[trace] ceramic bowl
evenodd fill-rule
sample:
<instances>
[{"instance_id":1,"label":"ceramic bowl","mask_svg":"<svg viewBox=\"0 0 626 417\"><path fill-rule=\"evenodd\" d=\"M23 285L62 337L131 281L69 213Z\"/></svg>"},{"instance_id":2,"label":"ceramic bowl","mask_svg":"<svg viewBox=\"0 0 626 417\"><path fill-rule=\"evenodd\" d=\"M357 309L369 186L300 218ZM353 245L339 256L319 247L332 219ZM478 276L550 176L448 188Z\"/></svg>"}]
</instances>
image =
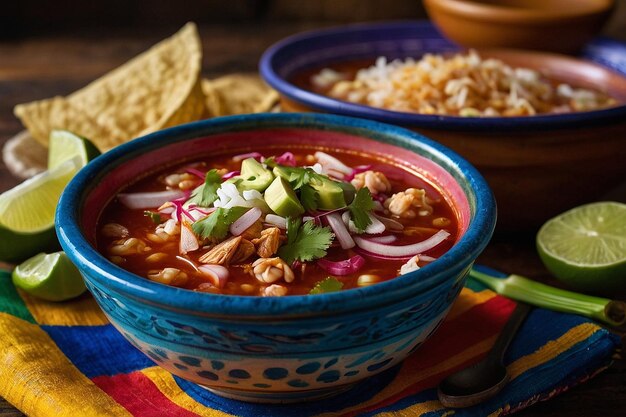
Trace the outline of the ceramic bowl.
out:
<instances>
[{"instance_id":1,"label":"ceramic bowl","mask_svg":"<svg viewBox=\"0 0 626 417\"><path fill-rule=\"evenodd\" d=\"M587 60L559 55L524 51L500 50L480 51L482 55L499 58L513 66L523 66L541 70L554 78L578 85L608 91L620 101L619 106L602 110L576 113L502 118L458 117L395 112L337 100L308 91L295 83L293 79L304 71L343 61L373 60L380 55L390 59L421 56L425 53L452 53L459 48L442 38L432 25L422 22L400 22L352 25L298 34L283 40L269 48L262 57L259 68L265 80L280 93L283 111L314 111L361 117L404 126L423 134L453 149L471 162L484 175L494 192L498 205L498 232L535 230L544 222L555 215L579 204L597 199L624 182L626 177L626 147L623 139L626 135L626 63L623 59L626 46L611 41L600 41L590 45L585 52L587 58L599 61L602 65Z\"/></svg>"},{"instance_id":2,"label":"ceramic bowl","mask_svg":"<svg viewBox=\"0 0 626 417\"><path fill-rule=\"evenodd\" d=\"M602 27L609 17L614 7L615 0L587 0L583 1L557 0L424 0L424 6L429 16L445 36L462 46L475 48L500 47L548 51L563 53L574 53L579 51Z\"/></svg>"},{"instance_id":3,"label":"ceramic bowl","mask_svg":"<svg viewBox=\"0 0 626 417\"><path fill-rule=\"evenodd\" d=\"M213 119L164 130L119 146L90 162L69 184L59 202L56 221L57 233L65 251L84 276L88 288L113 325L136 347L170 372L227 397L256 402L295 402L336 394L355 383L395 365L421 345L440 324L463 286L469 269L492 235L496 215L493 197L485 181L473 167L450 150L417 134L397 127L358 119L312 114L264 114ZM166 166L212 154L227 152L237 153L287 145L294 147L325 147L367 152L390 159L410 169L418 168L433 185L441 188L445 197L455 208L462 233L451 250L432 263L414 272L374 286L314 296L252 297L208 294L162 285L130 273L110 262L94 248L96 223L103 206L125 185Z\"/></svg>"}]
</instances>

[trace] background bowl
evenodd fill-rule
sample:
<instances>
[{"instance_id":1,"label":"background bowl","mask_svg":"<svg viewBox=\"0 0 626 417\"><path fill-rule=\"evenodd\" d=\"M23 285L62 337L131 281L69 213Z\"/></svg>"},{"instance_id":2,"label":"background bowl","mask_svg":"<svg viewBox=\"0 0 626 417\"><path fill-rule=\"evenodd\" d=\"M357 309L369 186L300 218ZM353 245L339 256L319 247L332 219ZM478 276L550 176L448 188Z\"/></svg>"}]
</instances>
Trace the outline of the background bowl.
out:
<instances>
[{"instance_id":1,"label":"background bowl","mask_svg":"<svg viewBox=\"0 0 626 417\"><path fill-rule=\"evenodd\" d=\"M626 180L626 147L623 139L626 135L626 60L626 47L615 42L601 41L589 45L585 52L585 57L600 61L603 65L567 56L524 51L490 50L482 55L497 57L513 65L522 65L541 70L558 79L587 87L596 87L614 94L621 103L618 107L589 112L526 117L488 118L457 117L395 112L336 100L303 89L294 83L293 78L305 70L343 61L358 60L373 60L380 55L390 58L419 57L427 52L448 53L459 50L456 46L443 38L430 24L415 22L352 25L304 33L290 37L270 47L261 58L260 71L265 80L281 94L281 108L286 111L317 111L367 118L408 127L436 140L458 152L478 168L492 187L498 203L498 231L514 231L534 229L551 217L576 205L599 198Z\"/></svg>"},{"instance_id":2,"label":"background bowl","mask_svg":"<svg viewBox=\"0 0 626 417\"><path fill-rule=\"evenodd\" d=\"M430 17L445 36L462 46L475 48L500 47L540 50L564 53L574 53L579 51L594 35L598 33L611 14L616 0L424 0L425 9Z\"/></svg>"},{"instance_id":3,"label":"background bowl","mask_svg":"<svg viewBox=\"0 0 626 417\"><path fill-rule=\"evenodd\" d=\"M440 324L463 286L469 268L490 239L495 223L495 204L487 184L474 168L450 150L415 133L396 127L362 120L325 115L269 114L220 118L171 128L122 145L98 157L76 175L63 193L57 211L57 233L64 249L83 274L88 288L113 325L135 346L170 372L229 397L256 402L287 402L304 400L337 393L354 383L395 365L416 349ZM423 173L427 180L441 189L446 199L455 207L462 233L451 250L432 263L414 272L374 286L314 296L262 297L229 296L195 292L159 284L125 271L109 261L94 248L97 216L110 199L127 184L164 167L208 155L267 149L272 147L339 148L377 155Z\"/></svg>"}]
</instances>

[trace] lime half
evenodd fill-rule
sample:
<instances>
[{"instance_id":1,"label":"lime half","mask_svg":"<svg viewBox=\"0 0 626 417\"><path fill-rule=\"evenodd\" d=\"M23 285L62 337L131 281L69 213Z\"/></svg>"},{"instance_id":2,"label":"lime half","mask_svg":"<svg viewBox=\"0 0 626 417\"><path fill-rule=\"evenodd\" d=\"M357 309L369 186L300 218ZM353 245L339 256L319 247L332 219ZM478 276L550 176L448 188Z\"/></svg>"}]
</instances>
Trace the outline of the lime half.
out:
<instances>
[{"instance_id":1,"label":"lime half","mask_svg":"<svg viewBox=\"0 0 626 417\"><path fill-rule=\"evenodd\" d=\"M537 246L538 252L547 269L557 278L580 289L599 293L616 290L626 290L626 204L615 202L599 202L581 206L560 214L544 224L537 234Z\"/></svg>"},{"instance_id":2,"label":"lime half","mask_svg":"<svg viewBox=\"0 0 626 417\"><path fill-rule=\"evenodd\" d=\"M54 230L54 218L56 206L62 191L80 167L76 165L76 160L72 159L63 163L56 168L37 175L0 195L0 260L10 262L19 262L41 251L45 251L58 246Z\"/></svg>"},{"instance_id":3,"label":"lime half","mask_svg":"<svg viewBox=\"0 0 626 417\"><path fill-rule=\"evenodd\" d=\"M81 167L85 166L92 159L100 155L99 150L90 141L71 132L64 130L53 130L50 134L49 142L48 163L48 170L52 170L68 160L77 159L77 163Z\"/></svg>"},{"instance_id":4,"label":"lime half","mask_svg":"<svg viewBox=\"0 0 626 417\"><path fill-rule=\"evenodd\" d=\"M61 301L73 298L82 294L86 289L84 282L80 273L77 268L73 265L64 252L57 252L49 254L41 253L27 260L18 266L17 266L12 275L14 285L20 288L32 295L50 301Z\"/></svg>"}]
</instances>

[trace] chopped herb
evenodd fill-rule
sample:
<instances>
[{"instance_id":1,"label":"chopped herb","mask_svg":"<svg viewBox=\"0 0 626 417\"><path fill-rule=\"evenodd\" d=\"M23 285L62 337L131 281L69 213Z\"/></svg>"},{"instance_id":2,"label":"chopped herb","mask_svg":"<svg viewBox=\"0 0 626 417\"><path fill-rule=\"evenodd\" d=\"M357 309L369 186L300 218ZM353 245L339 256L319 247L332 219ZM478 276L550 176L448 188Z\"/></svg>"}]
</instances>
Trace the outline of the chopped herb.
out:
<instances>
[{"instance_id":1,"label":"chopped herb","mask_svg":"<svg viewBox=\"0 0 626 417\"><path fill-rule=\"evenodd\" d=\"M332 276L330 276L325 279L316 283L309 293L310 295L329 293L338 291L342 289L344 284L336 278Z\"/></svg>"},{"instance_id":2,"label":"chopped herb","mask_svg":"<svg viewBox=\"0 0 626 417\"><path fill-rule=\"evenodd\" d=\"M374 203L370 192L367 187L361 187L356 194L353 201L348 206L353 221L358 233L363 233L365 230L372 222L368 214L374 207Z\"/></svg>"},{"instance_id":3,"label":"chopped herb","mask_svg":"<svg viewBox=\"0 0 626 417\"><path fill-rule=\"evenodd\" d=\"M145 215L143 216L149 217L154 223L158 225L159 224L162 222L161 215L159 212L154 212L145 210L143 214Z\"/></svg>"},{"instance_id":4,"label":"chopped herb","mask_svg":"<svg viewBox=\"0 0 626 417\"><path fill-rule=\"evenodd\" d=\"M332 242L334 236L328 227L316 226L312 221L308 221L302 224L300 219L295 219L287 218L287 234L288 240L286 244L281 247L278 252L279 257L288 263L292 263L295 259L304 262L324 257L328 248Z\"/></svg>"},{"instance_id":5,"label":"chopped herb","mask_svg":"<svg viewBox=\"0 0 626 417\"><path fill-rule=\"evenodd\" d=\"M189 203L192 203L202 207L209 207L214 201L218 199L217 190L221 186L222 178L215 168L206 173L204 184L201 185L193 190Z\"/></svg>"},{"instance_id":6,"label":"chopped herb","mask_svg":"<svg viewBox=\"0 0 626 417\"><path fill-rule=\"evenodd\" d=\"M202 219L197 221L192 224L192 229L194 233L204 239L221 240L227 236L230 225L250 209L249 208L236 206L231 208L218 208L208 216Z\"/></svg>"},{"instance_id":7,"label":"chopped herb","mask_svg":"<svg viewBox=\"0 0 626 417\"><path fill-rule=\"evenodd\" d=\"M278 165L275 160L275 156L272 156L263 160L263 164L270 168L273 168Z\"/></svg>"}]
</instances>

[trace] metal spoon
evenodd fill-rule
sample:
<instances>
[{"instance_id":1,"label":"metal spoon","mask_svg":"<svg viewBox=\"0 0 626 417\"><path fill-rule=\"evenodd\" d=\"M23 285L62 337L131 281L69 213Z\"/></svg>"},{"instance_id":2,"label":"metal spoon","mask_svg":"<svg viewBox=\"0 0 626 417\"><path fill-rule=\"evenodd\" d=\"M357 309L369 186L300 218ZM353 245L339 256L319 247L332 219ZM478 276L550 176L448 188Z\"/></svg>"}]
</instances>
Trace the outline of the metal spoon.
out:
<instances>
[{"instance_id":1,"label":"metal spoon","mask_svg":"<svg viewBox=\"0 0 626 417\"><path fill-rule=\"evenodd\" d=\"M473 406L494 396L505 386L509 379L506 368L503 363L503 357L511 341L530 310L530 306L523 303L518 303L516 308L505 325L488 355L482 361L449 376L440 383L438 389L438 396L440 401L444 406L452 408L459 408Z\"/></svg>"}]
</instances>

